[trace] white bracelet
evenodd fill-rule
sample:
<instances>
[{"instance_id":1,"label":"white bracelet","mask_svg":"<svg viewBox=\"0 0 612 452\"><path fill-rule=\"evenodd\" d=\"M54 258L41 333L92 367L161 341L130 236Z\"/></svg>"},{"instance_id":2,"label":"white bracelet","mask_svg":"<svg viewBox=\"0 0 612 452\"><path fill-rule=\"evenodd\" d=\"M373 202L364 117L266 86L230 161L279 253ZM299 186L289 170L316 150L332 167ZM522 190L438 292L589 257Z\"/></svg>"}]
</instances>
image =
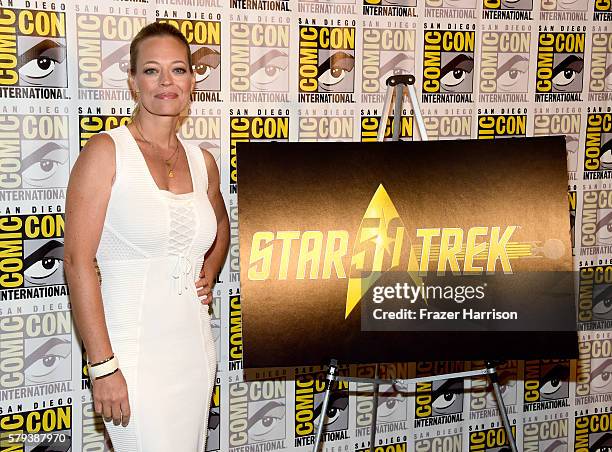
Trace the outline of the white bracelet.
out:
<instances>
[{"instance_id":1,"label":"white bracelet","mask_svg":"<svg viewBox=\"0 0 612 452\"><path fill-rule=\"evenodd\" d=\"M119 366L116 356L113 356L110 360L97 364L93 364L87 363L88 373L91 380L97 379L111 374L117 371Z\"/></svg>"}]
</instances>

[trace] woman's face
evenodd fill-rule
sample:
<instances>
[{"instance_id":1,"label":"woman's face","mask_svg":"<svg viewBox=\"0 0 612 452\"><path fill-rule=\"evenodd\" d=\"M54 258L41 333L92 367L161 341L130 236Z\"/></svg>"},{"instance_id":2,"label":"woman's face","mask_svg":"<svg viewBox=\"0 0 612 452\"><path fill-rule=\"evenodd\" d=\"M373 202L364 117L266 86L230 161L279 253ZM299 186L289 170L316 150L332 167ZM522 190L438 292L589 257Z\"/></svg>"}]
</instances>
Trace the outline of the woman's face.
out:
<instances>
[{"instance_id":1,"label":"woman's face","mask_svg":"<svg viewBox=\"0 0 612 452\"><path fill-rule=\"evenodd\" d=\"M164 116L175 116L180 114L189 102L190 95L195 85L195 78L193 73L189 71L186 49L182 42L171 36L148 37L139 44L135 75L129 75L131 85L135 91L139 92L140 106L152 114Z\"/></svg>"}]
</instances>

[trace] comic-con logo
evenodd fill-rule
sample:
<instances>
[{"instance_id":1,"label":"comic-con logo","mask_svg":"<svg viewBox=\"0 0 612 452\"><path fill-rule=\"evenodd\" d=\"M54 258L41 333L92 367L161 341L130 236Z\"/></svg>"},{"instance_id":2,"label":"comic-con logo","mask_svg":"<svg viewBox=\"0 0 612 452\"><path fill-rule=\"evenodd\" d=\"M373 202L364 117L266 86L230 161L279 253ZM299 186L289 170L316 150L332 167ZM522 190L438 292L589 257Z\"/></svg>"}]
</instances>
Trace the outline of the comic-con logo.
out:
<instances>
[{"instance_id":1,"label":"comic-con logo","mask_svg":"<svg viewBox=\"0 0 612 452\"><path fill-rule=\"evenodd\" d=\"M579 294L577 314L578 325L580 330L608 330L612 329L612 266L606 265L604 266L593 266L581 267L579 273Z\"/></svg>"},{"instance_id":2,"label":"comic-con logo","mask_svg":"<svg viewBox=\"0 0 612 452\"><path fill-rule=\"evenodd\" d=\"M526 136L527 113L525 109L518 108L516 109L509 109L510 114L505 114L502 109L501 114L497 114L494 109L488 109L478 110L477 135L478 139L492 139L502 137L522 137Z\"/></svg>"},{"instance_id":3,"label":"comic-con logo","mask_svg":"<svg viewBox=\"0 0 612 452\"><path fill-rule=\"evenodd\" d=\"M363 15L368 15L385 16L402 17L417 16L416 12L417 0L362 0L363 8Z\"/></svg>"},{"instance_id":4,"label":"comic-con logo","mask_svg":"<svg viewBox=\"0 0 612 452\"><path fill-rule=\"evenodd\" d=\"M79 99L112 100L131 100L127 82L129 70L129 50L130 42L146 24L146 16L123 16L76 13L76 21L78 73ZM102 89L112 90L108 93L98 92Z\"/></svg>"},{"instance_id":5,"label":"comic-con logo","mask_svg":"<svg viewBox=\"0 0 612 452\"><path fill-rule=\"evenodd\" d=\"M3 251L0 255L0 289L24 289L19 291L19 298L66 295L63 267L64 246L63 242L64 228L64 217L62 212L53 214L9 215L0 217L0 247Z\"/></svg>"},{"instance_id":6,"label":"comic-con logo","mask_svg":"<svg viewBox=\"0 0 612 452\"><path fill-rule=\"evenodd\" d=\"M539 110L538 108L534 115L534 136L549 135L565 135L566 144L568 176L569 180L575 180L578 163L578 156L579 138L581 127L581 109L572 108L570 109L560 109L556 107L553 114L549 108Z\"/></svg>"},{"instance_id":7,"label":"comic-con logo","mask_svg":"<svg viewBox=\"0 0 612 452\"><path fill-rule=\"evenodd\" d=\"M102 416L95 413L94 404L90 402L82 404L82 426L83 432L81 436L81 446L83 451L89 451L112 452L112 447Z\"/></svg>"},{"instance_id":8,"label":"comic-con logo","mask_svg":"<svg viewBox=\"0 0 612 452\"><path fill-rule=\"evenodd\" d=\"M299 102L317 102L332 103L354 102L353 97L355 73L355 26L329 26L299 25L299 64L298 73ZM300 23L305 22L300 19Z\"/></svg>"},{"instance_id":9,"label":"comic-con logo","mask_svg":"<svg viewBox=\"0 0 612 452\"><path fill-rule=\"evenodd\" d=\"M231 415L229 423L229 433L228 437L230 449L251 445L255 445L260 449L272 449L277 450L286 449L285 441L286 437L286 393L287 383L285 378L267 380L229 383L229 411Z\"/></svg>"},{"instance_id":10,"label":"comic-con logo","mask_svg":"<svg viewBox=\"0 0 612 452\"><path fill-rule=\"evenodd\" d=\"M413 117L410 112L403 110L399 118L396 119L392 111L387 119L385 126L384 140L391 140L393 136L393 131L396 126L396 122L399 122L400 131L399 136L400 141L413 140ZM380 126L381 117L376 115L377 110L362 110L361 123L361 142L377 141L378 130Z\"/></svg>"},{"instance_id":11,"label":"comic-con logo","mask_svg":"<svg viewBox=\"0 0 612 452\"><path fill-rule=\"evenodd\" d=\"M469 393L470 413L469 415L470 419L481 419L485 417L495 417L499 415L497 408L497 403L493 389L487 377L471 378L471 385ZM496 367L500 391L507 411L510 415L516 413L517 397L518 362L514 360L509 360ZM478 368L485 368L484 362L475 361L474 366Z\"/></svg>"},{"instance_id":12,"label":"comic-con logo","mask_svg":"<svg viewBox=\"0 0 612 452\"><path fill-rule=\"evenodd\" d=\"M536 87L535 102L555 102L582 101L581 94L583 84L584 64L585 32L562 32L542 31L542 26L538 36L536 79Z\"/></svg>"},{"instance_id":13,"label":"comic-con logo","mask_svg":"<svg viewBox=\"0 0 612 452\"><path fill-rule=\"evenodd\" d=\"M44 405L52 405L48 408L38 409L39 402L34 402L35 409L30 411L19 411L4 415L0 415L0 425L2 429L3 447L8 443L9 450L21 451L48 450L67 451L72 450L72 400L69 396L66 400L60 399L49 401L43 401Z\"/></svg>"},{"instance_id":14,"label":"comic-con logo","mask_svg":"<svg viewBox=\"0 0 612 452\"><path fill-rule=\"evenodd\" d=\"M0 88L9 87L19 87L23 89L4 90L0 91L2 97L19 98L48 98L55 99L67 97L66 90L53 88L64 88L68 87L67 74L66 13L62 12L4 8L0 8L0 41L2 45L0 49Z\"/></svg>"},{"instance_id":15,"label":"comic-con logo","mask_svg":"<svg viewBox=\"0 0 612 452\"><path fill-rule=\"evenodd\" d=\"M464 378L451 378L451 379L422 382L417 382L415 391L414 422L414 427L417 428L442 424L459 422L463 421L464 382ZM416 368L418 377L430 375L446 363L418 362Z\"/></svg>"},{"instance_id":16,"label":"comic-con logo","mask_svg":"<svg viewBox=\"0 0 612 452\"><path fill-rule=\"evenodd\" d=\"M249 23L243 22L239 16L236 22L230 22L230 77L231 99L234 102L287 102L289 87L289 25L283 24Z\"/></svg>"},{"instance_id":17,"label":"comic-con logo","mask_svg":"<svg viewBox=\"0 0 612 452\"><path fill-rule=\"evenodd\" d=\"M89 110L79 107L79 146L82 149L90 138L97 133L110 130L120 126L129 124L131 120L130 116L118 115L105 115L99 114L99 110L95 109L97 114L92 114Z\"/></svg>"},{"instance_id":18,"label":"comic-con logo","mask_svg":"<svg viewBox=\"0 0 612 452\"><path fill-rule=\"evenodd\" d=\"M299 119L298 132L299 141L315 141L319 142L330 141L352 141L354 129L354 110L350 109L325 109L321 110L309 109L298 109L298 115Z\"/></svg>"},{"instance_id":19,"label":"comic-con logo","mask_svg":"<svg viewBox=\"0 0 612 452\"><path fill-rule=\"evenodd\" d=\"M506 432L504 427L493 428L482 430L478 430L472 426L470 426L470 432L468 436L468 447L466 450L472 451L493 452L499 452L507 450L509 444ZM516 427L514 424L511 428L512 436L516 439Z\"/></svg>"},{"instance_id":20,"label":"comic-con logo","mask_svg":"<svg viewBox=\"0 0 612 452\"><path fill-rule=\"evenodd\" d=\"M439 431L434 431L415 434L415 452L459 452L463 451L462 445L463 441L463 436L461 432L452 434L443 434Z\"/></svg>"},{"instance_id":21,"label":"comic-con logo","mask_svg":"<svg viewBox=\"0 0 612 452\"><path fill-rule=\"evenodd\" d=\"M387 434L406 430L408 417L408 395L393 384L380 385L378 391L378 400L375 407L372 396L373 384L358 382L356 386L355 409L356 437L369 437L373 414L376 412L376 419L377 425L385 424L384 430ZM385 380L406 379L410 376L408 363L395 363L393 364L381 364L377 377ZM357 378L375 378L375 367L371 365L358 365L356 371Z\"/></svg>"},{"instance_id":22,"label":"comic-con logo","mask_svg":"<svg viewBox=\"0 0 612 452\"><path fill-rule=\"evenodd\" d=\"M591 58L588 101L598 101L605 102L612 99L612 75L611 71L612 61L612 33L604 32L594 32L591 39Z\"/></svg>"},{"instance_id":23,"label":"comic-con logo","mask_svg":"<svg viewBox=\"0 0 612 452\"><path fill-rule=\"evenodd\" d=\"M453 103L472 102L474 67L475 31L426 29L424 33L422 93L423 102L434 102Z\"/></svg>"},{"instance_id":24,"label":"comic-con logo","mask_svg":"<svg viewBox=\"0 0 612 452\"><path fill-rule=\"evenodd\" d=\"M208 423L206 447L207 452L220 450L221 410L221 406L220 402L221 396L221 391L220 378L217 376L216 383L213 388L212 396L210 404Z\"/></svg>"},{"instance_id":25,"label":"comic-con logo","mask_svg":"<svg viewBox=\"0 0 612 452\"><path fill-rule=\"evenodd\" d=\"M527 96L529 77L530 32L494 31L484 31L481 38L481 61L479 73L479 101L484 102L498 102L502 103L513 102L527 102Z\"/></svg>"},{"instance_id":26,"label":"comic-con logo","mask_svg":"<svg viewBox=\"0 0 612 452\"><path fill-rule=\"evenodd\" d=\"M581 256L601 254L612 247L612 190L584 190L582 194L581 248L580 251Z\"/></svg>"},{"instance_id":27,"label":"comic-con logo","mask_svg":"<svg viewBox=\"0 0 612 452\"><path fill-rule=\"evenodd\" d=\"M278 141L285 142L289 140L289 110L275 110L257 109L258 116L249 116L248 109L236 110L230 109L230 182L229 193L233 194L237 193L237 183L238 179L237 166L236 147L239 142L262 141ZM278 114L281 116L271 116L271 114Z\"/></svg>"},{"instance_id":28,"label":"comic-con logo","mask_svg":"<svg viewBox=\"0 0 612 452\"><path fill-rule=\"evenodd\" d=\"M68 117L57 115L5 115L0 117L0 189L28 189L63 188L67 186L70 167L69 162L69 136Z\"/></svg>"},{"instance_id":29,"label":"comic-con logo","mask_svg":"<svg viewBox=\"0 0 612 452\"><path fill-rule=\"evenodd\" d=\"M238 217L238 207L235 199L230 199L228 214L230 222L230 236L229 259L229 282L240 282L239 275L240 270L239 263L239 240Z\"/></svg>"},{"instance_id":30,"label":"comic-con logo","mask_svg":"<svg viewBox=\"0 0 612 452\"><path fill-rule=\"evenodd\" d=\"M473 125L472 116L473 110L464 108L455 109L443 108L445 109L435 108L428 108L423 111L424 117L424 123L429 140L442 139L467 139L472 137L472 126Z\"/></svg>"},{"instance_id":31,"label":"comic-con logo","mask_svg":"<svg viewBox=\"0 0 612 452\"><path fill-rule=\"evenodd\" d=\"M612 11L612 2L609 0L598 0L594 2L594 8L593 21L609 21Z\"/></svg>"},{"instance_id":32,"label":"comic-con logo","mask_svg":"<svg viewBox=\"0 0 612 452\"><path fill-rule=\"evenodd\" d=\"M607 179L612 177L612 113L596 112L590 112L587 116L584 154L583 179Z\"/></svg>"},{"instance_id":33,"label":"comic-con logo","mask_svg":"<svg viewBox=\"0 0 612 452\"><path fill-rule=\"evenodd\" d=\"M496 19L509 20L528 21L532 20L533 0L483 0L483 10L482 19Z\"/></svg>"},{"instance_id":34,"label":"comic-con logo","mask_svg":"<svg viewBox=\"0 0 612 452\"><path fill-rule=\"evenodd\" d=\"M374 28L364 28L362 38L362 102L373 103L382 102L387 89L386 82L387 78L393 75L414 74L415 62L415 37L416 31L412 29Z\"/></svg>"},{"instance_id":35,"label":"comic-con logo","mask_svg":"<svg viewBox=\"0 0 612 452\"><path fill-rule=\"evenodd\" d=\"M598 332L587 332L582 334L579 343L579 358L577 363L576 376L576 387L575 391L576 395L575 405L582 405L609 401L610 394L612 393L612 380L610 376L612 373L612 332L608 331Z\"/></svg>"},{"instance_id":36,"label":"comic-con logo","mask_svg":"<svg viewBox=\"0 0 612 452\"><path fill-rule=\"evenodd\" d=\"M230 8L243 9L263 10L274 11L290 11L289 6L289 0L230 0Z\"/></svg>"},{"instance_id":37,"label":"comic-con logo","mask_svg":"<svg viewBox=\"0 0 612 452\"><path fill-rule=\"evenodd\" d=\"M221 110L217 108L202 108L190 107L189 115L183 118L179 131L179 135L185 140L188 141L213 155L219 171L221 171L220 155L221 153Z\"/></svg>"},{"instance_id":38,"label":"comic-con logo","mask_svg":"<svg viewBox=\"0 0 612 452\"><path fill-rule=\"evenodd\" d=\"M524 382L524 412L545 410L569 406L568 398L569 394L570 360L529 360L525 361Z\"/></svg>"},{"instance_id":39,"label":"comic-con logo","mask_svg":"<svg viewBox=\"0 0 612 452\"><path fill-rule=\"evenodd\" d=\"M229 325L228 346L228 370L231 371L242 369L243 346L241 308L240 295L239 291L230 288L228 296L229 296L229 314L228 321Z\"/></svg>"},{"instance_id":40,"label":"comic-con logo","mask_svg":"<svg viewBox=\"0 0 612 452\"><path fill-rule=\"evenodd\" d=\"M72 345L71 336L72 329L69 310L41 313L33 313L25 315L12 315L0 317L1 337L4 352L0 356L0 368L2 372L0 376L0 389L14 389L20 387L65 382L62 386L62 390L70 390L71 368L71 349Z\"/></svg>"},{"instance_id":41,"label":"comic-con logo","mask_svg":"<svg viewBox=\"0 0 612 452\"><path fill-rule=\"evenodd\" d=\"M576 417L574 423L575 430L574 443L574 450L577 452L582 452L599 451L604 452L609 451L612 447L612 413L608 413L588 414L588 410L580 411L576 411Z\"/></svg>"},{"instance_id":42,"label":"comic-con logo","mask_svg":"<svg viewBox=\"0 0 612 452\"><path fill-rule=\"evenodd\" d=\"M190 45L192 62L196 80L195 91L192 96L193 101L201 102L220 101L222 57L221 52L221 23L219 14L218 20L199 20L158 18L158 22L166 22L178 29L186 38Z\"/></svg>"},{"instance_id":43,"label":"comic-con logo","mask_svg":"<svg viewBox=\"0 0 612 452\"><path fill-rule=\"evenodd\" d=\"M562 419L553 419L537 422L526 422L523 427L523 450L528 451L546 451L567 450L568 442L568 418Z\"/></svg>"},{"instance_id":44,"label":"comic-con logo","mask_svg":"<svg viewBox=\"0 0 612 452\"><path fill-rule=\"evenodd\" d=\"M314 434L320 420L325 392L325 372L301 372L296 375L295 380L294 428L295 438L294 447L299 447L313 443ZM349 405L348 382L344 381L335 381L332 387L329 401L324 419L324 433L323 438L324 442L340 441L348 438ZM339 375L346 375L346 370L340 370Z\"/></svg>"}]
</instances>

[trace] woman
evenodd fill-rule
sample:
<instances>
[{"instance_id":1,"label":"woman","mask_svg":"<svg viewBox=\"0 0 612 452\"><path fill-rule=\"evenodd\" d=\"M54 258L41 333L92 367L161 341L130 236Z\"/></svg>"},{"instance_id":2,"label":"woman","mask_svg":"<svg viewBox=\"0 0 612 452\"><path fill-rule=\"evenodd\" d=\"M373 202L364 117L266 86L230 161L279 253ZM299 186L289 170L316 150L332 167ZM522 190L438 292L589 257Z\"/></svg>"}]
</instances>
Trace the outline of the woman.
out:
<instances>
[{"instance_id":1,"label":"woman","mask_svg":"<svg viewBox=\"0 0 612 452\"><path fill-rule=\"evenodd\" d=\"M216 358L207 305L211 299L211 289L224 261L229 242L229 222L219 186L219 174L214 159L208 152L183 142L176 134L181 113L188 105L195 80L188 43L180 32L168 24L154 23L143 28L131 43L129 84L139 102L131 123L91 137L81 153L71 173L67 194L64 262L74 319L87 352L95 412L102 414L116 452L155 451L204 451L210 400L215 378ZM93 262L96 256L102 281L100 286Z\"/></svg>"}]
</instances>

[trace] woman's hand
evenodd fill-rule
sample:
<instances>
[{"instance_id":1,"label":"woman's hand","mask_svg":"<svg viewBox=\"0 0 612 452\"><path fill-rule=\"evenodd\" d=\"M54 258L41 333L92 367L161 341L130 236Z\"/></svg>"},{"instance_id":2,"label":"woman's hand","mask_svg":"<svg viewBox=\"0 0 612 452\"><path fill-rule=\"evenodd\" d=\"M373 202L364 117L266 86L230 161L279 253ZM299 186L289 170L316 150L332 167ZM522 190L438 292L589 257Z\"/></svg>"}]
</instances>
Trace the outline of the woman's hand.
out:
<instances>
[{"instance_id":1,"label":"woman's hand","mask_svg":"<svg viewBox=\"0 0 612 452\"><path fill-rule=\"evenodd\" d=\"M215 279L212 275L209 275L210 271L206 271L203 267L199 275L199 279L195 283L198 296L202 304L207 305L211 303L212 299L212 289L214 285Z\"/></svg>"},{"instance_id":2,"label":"woman's hand","mask_svg":"<svg viewBox=\"0 0 612 452\"><path fill-rule=\"evenodd\" d=\"M93 387L94 408L95 412L103 416L105 421L109 422L112 418L114 424L119 426L120 422L124 427L128 425L130 414L130 408L126 381L120 369L111 375L98 379L94 379L92 383Z\"/></svg>"}]
</instances>

